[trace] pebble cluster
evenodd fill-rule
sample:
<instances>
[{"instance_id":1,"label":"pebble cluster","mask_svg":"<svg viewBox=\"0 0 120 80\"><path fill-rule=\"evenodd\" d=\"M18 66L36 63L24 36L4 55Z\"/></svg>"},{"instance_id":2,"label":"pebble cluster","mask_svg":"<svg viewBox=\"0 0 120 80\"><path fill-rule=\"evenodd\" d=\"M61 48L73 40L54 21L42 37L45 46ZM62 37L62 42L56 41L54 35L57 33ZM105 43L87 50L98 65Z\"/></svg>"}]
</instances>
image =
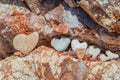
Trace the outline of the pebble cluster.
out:
<instances>
[{"instance_id":1,"label":"pebble cluster","mask_svg":"<svg viewBox=\"0 0 120 80\"><path fill-rule=\"evenodd\" d=\"M86 54L88 58L88 55L92 57L92 59L96 59L96 58L102 61L107 61L108 60L115 59L119 58L119 55L114 53L109 50L105 51L105 53L102 53L100 48L95 47L94 45L90 45L88 46L87 42L81 42L76 38L77 39L73 39L71 40L70 38L66 37L61 37L60 39L56 38L53 38L51 41L51 46L58 51L63 51L67 50L69 46L70 46L73 52L75 52L78 58L81 59L82 59Z\"/></svg>"}]
</instances>

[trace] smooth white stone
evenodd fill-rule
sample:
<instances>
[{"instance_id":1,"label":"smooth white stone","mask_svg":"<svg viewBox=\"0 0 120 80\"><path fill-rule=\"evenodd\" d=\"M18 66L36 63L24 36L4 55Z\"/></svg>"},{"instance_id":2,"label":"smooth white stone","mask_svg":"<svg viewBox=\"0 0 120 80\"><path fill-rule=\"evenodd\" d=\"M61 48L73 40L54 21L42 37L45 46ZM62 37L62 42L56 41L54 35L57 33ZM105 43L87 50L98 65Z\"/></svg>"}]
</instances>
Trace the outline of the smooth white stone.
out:
<instances>
[{"instance_id":1,"label":"smooth white stone","mask_svg":"<svg viewBox=\"0 0 120 80\"><path fill-rule=\"evenodd\" d=\"M91 56L94 58L95 58L99 55L101 50L98 48L93 47L95 46L89 46L89 48L87 48L86 53L87 54L93 55Z\"/></svg>"},{"instance_id":2,"label":"smooth white stone","mask_svg":"<svg viewBox=\"0 0 120 80\"><path fill-rule=\"evenodd\" d=\"M56 39L58 38L53 38L51 41L51 43L52 47L56 49L58 51L63 51L67 49L70 43L70 39L68 38L64 38Z\"/></svg>"},{"instance_id":3,"label":"smooth white stone","mask_svg":"<svg viewBox=\"0 0 120 80\"><path fill-rule=\"evenodd\" d=\"M86 42L79 42L79 40L77 39L73 39L71 42L71 47L74 52L76 49L81 49L85 48L86 49L88 45Z\"/></svg>"}]
</instances>

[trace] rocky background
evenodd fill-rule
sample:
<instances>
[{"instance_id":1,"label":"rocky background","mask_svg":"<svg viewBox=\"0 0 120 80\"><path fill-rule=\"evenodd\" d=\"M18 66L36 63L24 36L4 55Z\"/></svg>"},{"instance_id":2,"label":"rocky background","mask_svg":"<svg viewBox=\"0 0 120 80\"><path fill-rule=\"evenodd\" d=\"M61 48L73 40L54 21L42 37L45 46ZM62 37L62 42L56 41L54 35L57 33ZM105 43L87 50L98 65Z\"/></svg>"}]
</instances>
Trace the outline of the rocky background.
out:
<instances>
[{"instance_id":1,"label":"rocky background","mask_svg":"<svg viewBox=\"0 0 120 80\"><path fill-rule=\"evenodd\" d=\"M120 59L119 55L120 51L120 39L119 35L120 23L120 0L110 0L112 1L106 0L105 1L99 0L59 0L1 0L0 3L0 59L1 57L0 66L0 80L58 80L114 80L120 80L120 70L119 72L120 65L119 63Z\"/></svg>"}]
</instances>

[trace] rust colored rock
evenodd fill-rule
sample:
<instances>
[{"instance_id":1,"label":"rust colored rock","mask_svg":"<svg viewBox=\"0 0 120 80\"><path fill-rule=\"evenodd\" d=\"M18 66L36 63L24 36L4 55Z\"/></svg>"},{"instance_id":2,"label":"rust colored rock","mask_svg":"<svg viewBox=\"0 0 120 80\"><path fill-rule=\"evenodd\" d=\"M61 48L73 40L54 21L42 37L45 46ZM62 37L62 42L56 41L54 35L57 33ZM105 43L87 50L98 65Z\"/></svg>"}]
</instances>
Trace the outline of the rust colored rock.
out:
<instances>
[{"instance_id":1,"label":"rust colored rock","mask_svg":"<svg viewBox=\"0 0 120 80\"><path fill-rule=\"evenodd\" d=\"M86 50L84 48L82 49L76 49L75 53L77 56L79 60L80 58L80 60L84 58Z\"/></svg>"},{"instance_id":2,"label":"rust colored rock","mask_svg":"<svg viewBox=\"0 0 120 80\"><path fill-rule=\"evenodd\" d=\"M120 4L119 6L120 2L119 0L104 0L106 1L102 0L80 0L74 1L76 0L70 0L72 2L70 3L67 2L68 0L65 0L66 2L67 3L71 6L71 4L76 3L73 7L74 7L74 6L83 8L91 17L92 19L105 28L110 32L116 32L120 33Z\"/></svg>"},{"instance_id":3,"label":"rust colored rock","mask_svg":"<svg viewBox=\"0 0 120 80\"><path fill-rule=\"evenodd\" d=\"M40 14L40 2L43 0L25 0L25 1L32 12L37 13L35 14Z\"/></svg>"},{"instance_id":4,"label":"rust colored rock","mask_svg":"<svg viewBox=\"0 0 120 80\"><path fill-rule=\"evenodd\" d=\"M96 80L94 79L101 80L107 80L111 79L111 80L115 79L119 80L120 78L119 74L120 76L120 70L118 70L120 67L120 63L118 62L110 61L112 62L89 62L89 61L85 63L88 67L89 65L88 75L87 73L86 79L91 80Z\"/></svg>"},{"instance_id":5,"label":"rust colored rock","mask_svg":"<svg viewBox=\"0 0 120 80\"><path fill-rule=\"evenodd\" d=\"M10 54L14 52L14 50L12 46L10 45L13 45L2 36L0 34L0 60L5 58L10 55Z\"/></svg>"},{"instance_id":6,"label":"rust colored rock","mask_svg":"<svg viewBox=\"0 0 120 80\"><path fill-rule=\"evenodd\" d=\"M80 11L79 13L76 9L76 11L70 8L69 7L67 11L66 6L67 5L64 5L60 4L60 5L56 7L47 13L45 14L45 18L49 21L55 20L59 22L63 23L69 27L70 28L75 28L82 27L84 26L80 23L82 22L79 22L78 16L75 14L78 13L79 15Z\"/></svg>"},{"instance_id":7,"label":"rust colored rock","mask_svg":"<svg viewBox=\"0 0 120 80\"><path fill-rule=\"evenodd\" d=\"M71 7L77 7L77 4L75 0L63 0ZM78 4L78 6L79 6L79 5Z\"/></svg>"},{"instance_id":8,"label":"rust colored rock","mask_svg":"<svg viewBox=\"0 0 120 80\"><path fill-rule=\"evenodd\" d=\"M84 22L84 18L85 18L88 18L84 16L84 17L83 19L82 17L84 13L81 11L79 11L75 9L69 8L66 10L66 6L64 5L59 5L59 6L48 12L45 16L45 17L49 22L56 21L56 23L54 22L54 24L52 24L53 26L61 22L62 23L67 25L69 29L68 34L72 36L73 38L73 36L77 36L78 37L80 41L86 41L87 43L94 44L98 45L106 49L109 49L113 51L119 51L120 49L120 39L118 35L118 37L109 35L110 33L105 31L105 29L101 28L100 29L99 26L96 26L97 27L98 27L98 30L96 32L95 29L91 30L83 26L82 21L81 23L82 19ZM89 24L86 26L91 26ZM57 25L56 28L58 28ZM91 27L94 27L95 27L95 26L93 26ZM87 24L87 22L85 23ZM94 22L93 24L95 24ZM92 21L91 22L92 24Z\"/></svg>"},{"instance_id":9,"label":"rust colored rock","mask_svg":"<svg viewBox=\"0 0 120 80\"><path fill-rule=\"evenodd\" d=\"M29 13L31 12L27 9L22 7L20 7L4 4L0 4L0 28L1 40L1 44L0 49L1 53L0 54L5 54L5 55L10 53L14 53L12 52L16 49L14 49L12 44L13 42L13 38L18 34L31 34L29 33L36 31L37 33L38 31L40 35L41 34L40 38L45 39L43 38L48 36L45 34L50 34L53 30L50 26L46 25L46 22L43 16L38 16L32 13ZM46 43L42 43L47 41L39 40L39 44L48 44Z\"/></svg>"},{"instance_id":10,"label":"rust colored rock","mask_svg":"<svg viewBox=\"0 0 120 80\"><path fill-rule=\"evenodd\" d=\"M72 56L66 55L62 55L62 53L57 52L54 50L50 48L43 46L41 46L32 52L28 55L24 57L10 56L12 57L7 58L4 60L0 62L0 79L3 80L5 79L10 80L17 80L15 79L22 80L20 79L25 80L45 80L49 79L52 80L64 80L62 79L71 80L91 80L98 79L102 80L111 79L120 79L120 72L119 67L120 69L120 63L118 62L98 62L82 61L78 61L77 59L70 57Z\"/></svg>"},{"instance_id":11,"label":"rust colored rock","mask_svg":"<svg viewBox=\"0 0 120 80\"><path fill-rule=\"evenodd\" d=\"M11 56L11 57L6 59L1 62L0 63L0 75L1 73L0 79L9 79L7 80L14 79L12 80L19 79L17 80L21 79L26 80L30 79L35 80L48 80L46 79L54 80L58 79L60 80L64 79L71 80L83 80L84 77L86 73L87 69L86 65L82 62L77 62L77 60L67 55L66 56L64 55L59 54L55 51L54 50L44 46L42 46L37 49L29 54L28 56L22 57L21 58L16 56ZM71 76L71 77L68 76L72 75Z\"/></svg>"},{"instance_id":12,"label":"rust colored rock","mask_svg":"<svg viewBox=\"0 0 120 80\"><path fill-rule=\"evenodd\" d=\"M120 63L116 61L110 61L106 62L98 61L93 58L90 58L90 56L83 56L85 57L84 61L77 60L77 59L72 57L68 52L59 52L52 49L44 46L40 46L40 47L33 51L28 54L29 55L23 56L21 54L21 52L13 53L16 54L1 61L0 62L0 80L29 80L93 80L97 79L104 80L115 79L119 80L120 78ZM43 16L40 15L38 16L32 13L28 10L22 7L12 6L13 5L0 4L0 52L2 56L6 56L7 53L12 53L11 49L12 50L14 50L12 43L13 43L13 38L17 35L21 33L25 34L29 34L35 31L39 33L39 37L40 37L38 44L41 45L45 44L45 45L49 44L50 39L56 35L64 34L66 35L67 34L71 37L77 37L79 40L98 45L105 48L115 51L120 50L120 39L109 35L104 32L104 30L101 30L97 32L93 30L90 30L82 25L83 24L79 21L74 11L74 16L70 8L68 11L64 10L65 8L61 5L56 8L62 10L63 14L58 18L60 10L56 15L53 14L55 9L54 8L52 12L48 12L48 16L52 15L52 19L49 19L45 18L49 21L47 23ZM72 21L78 22L76 24ZM81 52L83 51L79 51L79 55ZM85 60L90 60L88 58L92 61L87 61ZM21 55L20 57L17 56Z\"/></svg>"},{"instance_id":13,"label":"rust colored rock","mask_svg":"<svg viewBox=\"0 0 120 80\"><path fill-rule=\"evenodd\" d=\"M47 23L45 19L43 18L45 17L40 15L38 16L32 13L27 9L22 7L20 7L4 4L0 4L0 32L2 37L6 43L2 42L4 41L1 42L5 44L0 47L1 52L3 50L4 53L2 54L13 53L12 51L14 51L13 44L12 46L13 38L18 34L22 34L20 33L26 34L30 34L30 33L35 31L39 33L39 37L40 37L38 44L38 46L43 45L43 44L49 46L49 42L53 36L63 34L67 34L71 36L71 37L78 36L78 37L81 41L85 41L91 44L91 43L94 44L98 45L104 48L110 49L111 51L115 51L120 50L120 39L109 35L104 35L104 38L103 35L96 32L92 30L87 29L89 28L84 28L84 27L81 23L77 18L79 16L73 15L72 14L70 10L66 11L64 7L64 6L61 5L56 8L60 10L55 15L52 14L56 12L56 9L52 9L54 10L49 12L45 15L52 16L53 16L51 19L47 18L45 18L49 21ZM73 13L75 13L80 15L82 14L77 12L79 11ZM60 11L64 13L60 15L59 14L59 13ZM5 53L3 48L7 48L5 49L9 51L5 51ZM109 42L106 40L109 39ZM75 20L74 21L74 22L71 21ZM104 32L105 31L101 32L104 33ZM58 16L60 17L57 17ZM10 47L7 47L8 46Z\"/></svg>"}]
</instances>

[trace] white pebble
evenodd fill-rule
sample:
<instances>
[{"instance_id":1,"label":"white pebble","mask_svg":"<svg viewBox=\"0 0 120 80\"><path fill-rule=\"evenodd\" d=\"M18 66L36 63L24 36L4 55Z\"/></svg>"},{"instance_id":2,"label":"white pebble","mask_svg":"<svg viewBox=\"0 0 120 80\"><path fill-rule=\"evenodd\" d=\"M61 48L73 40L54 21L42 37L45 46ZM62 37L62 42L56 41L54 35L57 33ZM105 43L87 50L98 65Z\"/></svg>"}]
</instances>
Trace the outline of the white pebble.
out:
<instances>
[{"instance_id":1,"label":"white pebble","mask_svg":"<svg viewBox=\"0 0 120 80\"><path fill-rule=\"evenodd\" d=\"M110 51L110 50L108 50L105 52L105 54L102 54L100 55L100 60L102 60L102 61L110 60L115 58L119 58L119 55L118 54L116 54ZM105 54L107 54L105 55ZM106 56L106 55L108 55Z\"/></svg>"},{"instance_id":2,"label":"white pebble","mask_svg":"<svg viewBox=\"0 0 120 80\"><path fill-rule=\"evenodd\" d=\"M64 38L56 39L58 38L53 38L51 41L51 43L52 47L56 49L58 51L63 51L67 49L70 43L70 39L68 38Z\"/></svg>"},{"instance_id":3,"label":"white pebble","mask_svg":"<svg viewBox=\"0 0 120 80\"><path fill-rule=\"evenodd\" d=\"M89 46L89 48L87 48L86 53L87 54L93 55L91 56L94 58L95 58L99 55L101 50L98 48L93 47L95 46Z\"/></svg>"},{"instance_id":4,"label":"white pebble","mask_svg":"<svg viewBox=\"0 0 120 80\"><path fill-rule=\"evenodd\" d=\"M107 56L111 59L118 58L119 56L119 55L114 53L109 50L105 52Z\"/></svg>"},{"instance_id":5,"label":"white pebble","mask_svg":"<svg viewBox=\"0 0 120 80\"><path fill-rule=\"evenodd\" d=\"M100 57L99 57L101 61L106 61L111 59L107 56L104 55L106 54L100 54Z\"/></svg>"},{"instance_id":6,"label":"white pebble","mask_svg":"<svg viewBox=\"0 0 120 80\"><path fill-rule=\"evenodd\" d=\"M86 42L84 42L80 43L78 39L73 39L71 43L71 47L74 52L76 49L81 49L85 48L86 49L88 45Z\"/></svg>"}]
</instances>

